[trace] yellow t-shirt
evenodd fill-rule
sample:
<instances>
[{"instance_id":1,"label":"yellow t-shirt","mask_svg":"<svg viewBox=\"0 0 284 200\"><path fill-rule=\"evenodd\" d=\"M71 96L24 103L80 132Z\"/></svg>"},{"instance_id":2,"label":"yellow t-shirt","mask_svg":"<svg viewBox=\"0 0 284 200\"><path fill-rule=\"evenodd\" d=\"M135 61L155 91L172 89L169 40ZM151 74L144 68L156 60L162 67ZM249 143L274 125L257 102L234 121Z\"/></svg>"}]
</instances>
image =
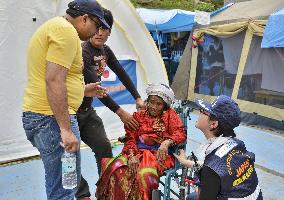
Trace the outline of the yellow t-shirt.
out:
<instances>
[{"instance_id":1,"label":"yellow t-shirt","mask_svg":"<svg viewBox=\"0 0 284 200\"><path fill-rule=\"evenodd\" d=\"M25 90L24 97L23 110L48 115L54 115L51 109L47 98L45 78L46 74L46 65L48 61L58 64L68 69L68 74L66 80L68 103L68 109L70 114L75 114L81 103L84 95L84 81L82 71L83 64L82 63L82 55L81 42L76 30L67 20L62 17L56 17L49 20L39 27L32 37L29 43L27 59L28 71L28 78Z\"/></svg>"}]
</instances>

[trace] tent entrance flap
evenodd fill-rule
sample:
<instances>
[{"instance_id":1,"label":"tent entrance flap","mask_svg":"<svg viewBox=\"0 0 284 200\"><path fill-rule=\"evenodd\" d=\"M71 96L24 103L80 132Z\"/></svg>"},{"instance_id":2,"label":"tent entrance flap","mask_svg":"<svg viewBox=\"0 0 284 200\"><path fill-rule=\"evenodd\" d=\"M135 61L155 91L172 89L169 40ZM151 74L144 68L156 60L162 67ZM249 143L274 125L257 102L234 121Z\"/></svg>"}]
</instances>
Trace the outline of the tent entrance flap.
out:
<instances>
[{"instance_id":1,"label":"tent entrance flap","mask_svg":"<svg viewBox=\"0 0 284 200\"><path fill-rule=\"evenodd\" d=\"M238 99L256 103L270 106L281 109L284 109L284 88L283 84L279 84L284 81L284 60L282 56L284 53L284 48L280 48L262 49L261 46L262 37L253 36L250 46L246 61L244 68L244 73L241 80L238 95Z\"/></svg>"},{"instance_id":2,"label":"tent entrance flap","mask_svg":"<svg viewBox=\"0 0 284 200\"><path fill-rule=\"evenodd\" d=\"M191 83L191 85L194 85L194 92L201 94L216 96L223 94L230 96L232 95L236 77L244 39L244 31L234 36L229 39L227 38L220 38L206 34L205 34L204 38L204 42L198 46L197 58L196 63L196 70L195 77L191 79L196 81Z\"/></svg>"}]
</instances>

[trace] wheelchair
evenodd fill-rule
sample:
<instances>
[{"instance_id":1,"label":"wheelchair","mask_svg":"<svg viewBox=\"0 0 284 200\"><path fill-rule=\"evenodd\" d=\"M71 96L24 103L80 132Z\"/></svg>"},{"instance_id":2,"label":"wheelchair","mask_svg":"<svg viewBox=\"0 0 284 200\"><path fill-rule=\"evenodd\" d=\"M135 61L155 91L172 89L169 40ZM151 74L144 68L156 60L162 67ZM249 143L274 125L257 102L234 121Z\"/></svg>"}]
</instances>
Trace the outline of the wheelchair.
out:
<instances>
[{"instance_id":1,"label":"wheelchair","mask_svg":"<svg viewBox=\"0 0 284 200\"><path fill-rule=\"evenodd\" d=\"M175 161L174 168L169 169L164 172L165 179L163 182L161 179L163 176L160 178L160 183L163 187L163 193L161 190L157 189L158 190L153 190L152 195L152 200L160 200L163 198L164 200L168 200L177 199L185 200L186 192L186 188L188 194L191 190L190 189L191 184L187 183L186 181L191 179L192 176L193 178L193 172L189 169L185 167L182 167L178 160L176 158ZM187 132L188 120L190 120L191 119L189 114L192 112L192 108L188 107L188 102L186 101L176 101L178 102L174 102L172 106L179 115L183 123L185 132L187 136ZM185 143L177 145L175 148L175 152L177 155L180 149L184 149L186 152L186 148L187 140ZM177 186L176 188L173 188L173 181L175 181Z\"/></svg>"},{"instance_id":2,"label":"wheelchair","mask_svg":"<svg viewBox=\"0 0 284 200\"><path fill-rule=\"evenodd\" d=\"M187 190L187 194L191 192L191 186L193 185L190 181L193 176L193 170L181 166L177 159L175 159L175 163L173 168L166 170L160 179L159 183L164 187L162 191L158 189L152 191L152 200L160 200L162 199L167 200L171 200L178 199L185 200L186 192ZM187 136L187 130L188 120L191 119L189 114L193 109L189 107L187 101L177 101L172 104L172 106L180 117L183 123L185 132ZM186 150L187 140L185 143L177 145L175 148L175 153L178 154L179 150L182 149ZM125 136L124 136L118 138L118 142L125 143ZM173 188L173 179L178 187ZM161 178L166 178L162 182ZM174 195L177 198L173 198Z\"/></svg>"}]
</instances>

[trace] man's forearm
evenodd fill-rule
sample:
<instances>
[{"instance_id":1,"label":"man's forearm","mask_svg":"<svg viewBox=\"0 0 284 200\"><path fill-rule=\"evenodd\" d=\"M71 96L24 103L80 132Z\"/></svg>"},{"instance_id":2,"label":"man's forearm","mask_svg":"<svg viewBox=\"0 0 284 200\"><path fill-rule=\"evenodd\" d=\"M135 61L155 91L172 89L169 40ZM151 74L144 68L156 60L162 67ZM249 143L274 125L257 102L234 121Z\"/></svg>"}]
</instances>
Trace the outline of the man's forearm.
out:
<instances>
[{"instance_id":1,"label":"man's forearm","mask_svg":"<svg viewBox=\"0 0 284 200\"><path fill-rule=\"evenodd\" d=\"M47 82L47 95L49 103L55 117L60 128L66 130L70 130L70 119L68 110L67 97L67 89L65 83L66 82L54 81L49 81L51 82Z\"/></svg>"},{"instance_id":2,"label":"man's forearm","mask_svg":"<svg viewBox=\"0 0 284 200\"><path fill-rule=\"evenodd\" d=\"M55 117L60 128L62 130L70 131L71 130L70 123L70 119L68 109L67 89L65 84L67 73L68 75L68 69L65 68L54 63L49 62L47 63L46 76L46 88L47 96L51 110L52 110Z\"/></svg>"}]
</instances>

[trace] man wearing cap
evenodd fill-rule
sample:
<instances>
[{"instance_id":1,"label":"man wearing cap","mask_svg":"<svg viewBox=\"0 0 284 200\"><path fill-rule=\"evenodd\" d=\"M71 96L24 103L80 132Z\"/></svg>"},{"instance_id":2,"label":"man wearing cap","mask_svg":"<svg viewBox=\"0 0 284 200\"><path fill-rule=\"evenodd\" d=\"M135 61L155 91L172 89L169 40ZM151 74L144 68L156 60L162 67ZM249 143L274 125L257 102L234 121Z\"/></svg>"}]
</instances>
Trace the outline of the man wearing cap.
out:
<instances>
[{"instance_id":1,"label":"man wearing cap","mask_svg":"<svg viewBox=\"0 0 284 200\"><path fill-rule=\"evenodd\" d=\"M258 184L258 178L254 167L255 157L254 153L247 151L244 142L236 138L236 135L233 129L240 125L240 110L237 104L230 97L223 95L218 97L211 103L201 100L197 100L197 104L200 109L200 113L195 126L203 132L207 140L205 144L201 146L199 162L201 168L198 173L198 179L200 182L200 189L199 200L214 200L218 199L227 200L247 199L252 200L261 200L263 199L261 190ZM184 151L180 151L180 155L175 155L182 165L192 168L195 163L192 161L187 159ZM191 194L187 199L189 200L196 199L196 195Z\"/></svg>"},{"instance_id":2,"label":"man wearing cap","mask_svg":"<svg viewBox=\"0 0 284 200\"><path fill-rule=\"evenodd\" d=\"M113 52L105 43L110 35L113 22L113 17L111 11L104 9L104 17L109 26L110 27L101 26L98 32L89 40L82 44L84 67L83 73L84 75L84 79L86 83L99 82L106 66L108 66L118 77L136 101L136 106L139 110L144 107L144 103L130 78L124 69L120 64ZM112 157L112 151L111 144L106 134L102 120L97 114L92 106L93 98L89 97L85 97L77 113L77 117L80 129L82 141L90 147L94 151L97 163L98 171L99 175L101 171L101 158ZM138 122L134 119L132 115L119 106L108 94L105 98L98 98L105 106L118 115L127 128L134 130L138 128L139 126ZM80 186L76 195L78 199L90 197L89 187L87 182L82 176Z\"/></svg>"},{"instance_id":3,"label":"man wearing cap","mask_svg":"<svg viewBox=\"0 0 284 200\"><path fill-rule=\"evenodd\" d=\"M65 16L52 18L39 27L32 37L29 43L27 59L28 69L28 78L24 94L23 111L22 121L28 139L39 151L44 165L45 173L45 181L47 200L70 200L74 198L77 189L63 189L62 184L62 176L61 157L64 151L76 153L76 166L78 181L80 181L80 135L76 117L76 113L81 103L84 96L97 96L101 97L106 95L106 90L102 87L95 83L85 85L82 72L83 65L82 58L81 40L86 40L93 36L101 25L108 26L103 17L103 12L101 6L94 0L76 0L69 3Z\"/></svg>"}]
</instances>

